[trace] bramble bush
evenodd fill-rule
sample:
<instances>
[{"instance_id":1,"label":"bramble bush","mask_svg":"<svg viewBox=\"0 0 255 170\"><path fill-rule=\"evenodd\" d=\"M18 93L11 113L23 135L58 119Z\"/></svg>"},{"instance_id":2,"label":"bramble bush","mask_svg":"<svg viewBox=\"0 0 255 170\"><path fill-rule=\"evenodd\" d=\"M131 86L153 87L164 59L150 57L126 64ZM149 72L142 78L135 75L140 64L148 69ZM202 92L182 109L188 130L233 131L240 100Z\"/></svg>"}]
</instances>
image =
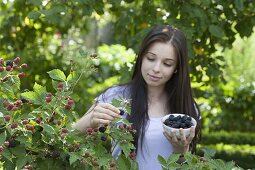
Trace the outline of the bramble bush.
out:
<instances>
[{"instance_id":1,"label":"bramble bush","mask_svg":"<svg viewBox=\"0 0 255 170\"><path fill-rule=\"evenodd\" d=\"M24 63L20 65L20 58L17 57L13 60L8 60L0 59L0 149L0 159L4 169L77 169L81 168L90 169L137 169L137 165L134 160L136 155L133 151L134 147L132 143L133 138L131 133L135 133L130 123L124 119L116 119L107 126L98 128L88 128L84 134L72 128L72 124L78 114L74 111L75 101L72 96L74 87L83 76L87 76L92 73L94 69L91 58L88 54L80 53L81 57L87 63L83 72L76 71L75 60L71 60L70 73L66 76L64 72L58 69L51 70L48 73L52 81L52 85L55 90L54 92L48 92L46 88L36 83L33 85L33 90L29 91L21 92L20 86L21 80L25 75L23 71L28 65ZM113 148L112 143L119 145L124 153L116 159L113 158L111 153ZM123 98L123 100L114 100L115 106L127 109L126 102Z\"/></svg>"},{"instance_id":2,"label":"bramble bush","mask_svg":"<svg viewBox=\"0 0 255 170\"><path fill-rule=\"evenodd\" d=\"M80 61L76 60L71 60L70 71L67 77L64 72L58 69L54 69L48 72L51 79L54 92L50 92L44 87L39 84L35 83L32 91L26 90L22 93L20 88L21 80L25 75L24 70L27 66L26 62L21 65L19 56L12 60L5 60L0 57L0 159L3 169L56 169L108 169L112 170L119 169L139 169L135 159L136 155L134 151L133 138L134 130L131 123L122 118L112 121L109 125L96 128L90 128L86 129L86 134L72 128L72 124L76 119L78 115L75 110L75 100L73 96L73 90L81 78L90 75L94 70L92 59L94 55L90 56L83 52L80 57L84 60L85 65L83 71L79 70L75 63ZM188 152L184 156L186 160L186 164L177 164L180 154L173 154L166 160L160 156L158 157L163 169L220 169L224 170L233 169L242 169L235 167L235 162L225 162L222 160L215 160L210 157L211 153L205 152L206 161L201 161L199 157ZM112 104L120 109L122 114L124 112L130 113L130 104L128 100L121 98L113 100ZM112 151L117 145L123 150L122 154L117 158L113 158Z\"/></svg>"}]
</instances>

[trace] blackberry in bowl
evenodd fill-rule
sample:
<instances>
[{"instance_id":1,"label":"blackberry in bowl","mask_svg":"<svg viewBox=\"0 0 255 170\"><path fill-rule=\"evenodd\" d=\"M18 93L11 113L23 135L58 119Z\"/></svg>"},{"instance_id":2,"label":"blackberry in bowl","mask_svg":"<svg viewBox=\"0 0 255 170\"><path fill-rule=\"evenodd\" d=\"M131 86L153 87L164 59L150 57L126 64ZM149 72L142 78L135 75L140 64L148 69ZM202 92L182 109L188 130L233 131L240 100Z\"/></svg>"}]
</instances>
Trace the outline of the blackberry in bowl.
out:
<instances>
[{"instance_id":1,"label":"blackberry in bowl","mask_svg":"<svg viewBox=\"0 0 255 170\"><path fill-rule=\"evenodd\" d=\"M169 136L172 131L176 131L176 135L178 139L180 136L179 129L182 128L186 137L188 137L190 133L190 129L192 126L196 127L197 123L195 119L192 117L188 115L183 114L173 113L174 114L169 114L163 117L162 119L162 123L164 131L165 131Z\"/></svg>"}]
</instances>

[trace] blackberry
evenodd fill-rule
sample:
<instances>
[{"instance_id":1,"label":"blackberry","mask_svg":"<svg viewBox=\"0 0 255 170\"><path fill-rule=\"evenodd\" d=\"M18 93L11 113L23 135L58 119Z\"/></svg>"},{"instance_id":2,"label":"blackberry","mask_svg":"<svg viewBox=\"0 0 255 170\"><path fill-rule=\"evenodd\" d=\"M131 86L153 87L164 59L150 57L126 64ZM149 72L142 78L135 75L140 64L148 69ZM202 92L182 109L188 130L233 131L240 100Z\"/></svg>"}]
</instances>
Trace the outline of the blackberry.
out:
<instances>
[{"instance_id":1,"label":"blackberry","mask_svg":"<svg viewBox=\"0 0 255 170\"><path fill-rule=\"evenodd\" d=\"M55 159L58 158L60 156L60 152L56 150L54 151L53 151L51 156L53 156L51 157Z\"/></svg>"},{"instance_id":2,"label":"blackberry","mask_svg":"<svg viewBox=\"0 0 255 170\"><path fill-rule=\"evenodd\" d=\"M106 129L104 126L100 126L102 127L99 127L99 131L102 133L103 133L107 130Z\"/></svg>"},{"instance_id":3,"label":"blackberry","mask_svg":"<svg viewBox=\"0 0 255 170\"><path fill-rule=\"evenodd\" d=\"M108 138L104 135L102 135L100 139L103 141L106 141L107 139Z\"/></svg>"},{"instance_id":4,"label":"blackberry","mask_svg":"<svg viewBox=\"0 0 255 170\"><path fill-rule=\"evenodd\" d=\"M13 67L13 61L11 60L7 60L6 62L6 66L10 66Z\"/></svg>"},{"instance_id":5,"label":"blackberry","mask_svg":"<svg viewBox=\"0 0 255 170\"><path fill-rule=\"evenodd\" d=\"M191 128L189 127L193 126L192 120L190 116L187 115L183 116L177 115L179 116L174 117L174 115L170 115L164 122L164 124L170 127L175 128L184 128L182 129Z\"/></svg>"},{"instance_id":6,"label":"blackberry","mask_svg":"<svg viewBox=\"0 0 255 170\"><path fill-rule=\"evenodd\" d=\"M120 109L120 115L124 115L125 111L122 109Z\"/></svg>"},{"instance_id":7,"label":"blackberry","mask_svg":"<svg viewBox=\"0 0 255 170\"><path fill-rule=\"evenodd\" d=\"M20 144L20 142L16 140L10 140L9 143L9 147L12 148L13 148Z\"/></svg>"}]
</instances>

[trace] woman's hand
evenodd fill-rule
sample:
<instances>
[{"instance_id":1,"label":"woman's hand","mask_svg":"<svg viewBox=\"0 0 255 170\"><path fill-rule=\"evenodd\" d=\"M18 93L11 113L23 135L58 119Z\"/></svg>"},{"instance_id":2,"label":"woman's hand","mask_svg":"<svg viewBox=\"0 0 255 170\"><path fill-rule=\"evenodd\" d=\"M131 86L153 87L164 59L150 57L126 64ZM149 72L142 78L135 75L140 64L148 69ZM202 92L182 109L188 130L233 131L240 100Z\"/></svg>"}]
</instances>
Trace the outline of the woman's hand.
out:
<instances>
[{"instance_id":1,"label":"woman's hand","mask_svg":"<svg viewBox=\"0 0 255 170\"><path fill-rule=\"evenodd\" d=\"M98 127L99 125L103 125L108 124L113 120L116 118L121 118L120 114L120 110L114 106L108 103L98 103L93 109L90 114L90 127Z\"/></svg>"},{"instance_id":2,"label":"woman's hand","mask_svg":"<svg viewBox=\"0 0 255 170\"><path fill-rule=\"evenodd\" d=\"M187 137L185 137L184 132L182 128L179 129L180 135L179 139L178 137L177 139L176 132L177 130L170 133L170 135L169 135L164 132L163 133L172 145L173 147L173 153L178 153L182 154L189 151L189 146L193 139L195 135L195 128L193 125L190 130L190 135Z\"/></svg>"}]
</instances>

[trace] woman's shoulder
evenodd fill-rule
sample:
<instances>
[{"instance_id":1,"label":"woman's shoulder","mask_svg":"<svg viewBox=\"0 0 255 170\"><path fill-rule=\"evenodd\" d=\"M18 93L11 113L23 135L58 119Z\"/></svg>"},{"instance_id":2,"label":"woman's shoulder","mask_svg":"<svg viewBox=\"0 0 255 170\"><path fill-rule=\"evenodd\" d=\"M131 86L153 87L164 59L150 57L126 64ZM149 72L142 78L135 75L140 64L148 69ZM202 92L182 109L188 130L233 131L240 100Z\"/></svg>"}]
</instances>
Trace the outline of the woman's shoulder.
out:
<instances>
[{"instance_id":1,"label":"woman's shoulder","mask_svg":"<svg viewBox=\"0 0 255 170\"><path fill-rule=\"evenodd\" d=\"M115 85L107 89L102 93L95 99L98 102L110 103L115 97L117 99L118 97L127 98L131 98L129 97L130 95L130 89L128 85Z\"/></svg>"}]
</instances>

